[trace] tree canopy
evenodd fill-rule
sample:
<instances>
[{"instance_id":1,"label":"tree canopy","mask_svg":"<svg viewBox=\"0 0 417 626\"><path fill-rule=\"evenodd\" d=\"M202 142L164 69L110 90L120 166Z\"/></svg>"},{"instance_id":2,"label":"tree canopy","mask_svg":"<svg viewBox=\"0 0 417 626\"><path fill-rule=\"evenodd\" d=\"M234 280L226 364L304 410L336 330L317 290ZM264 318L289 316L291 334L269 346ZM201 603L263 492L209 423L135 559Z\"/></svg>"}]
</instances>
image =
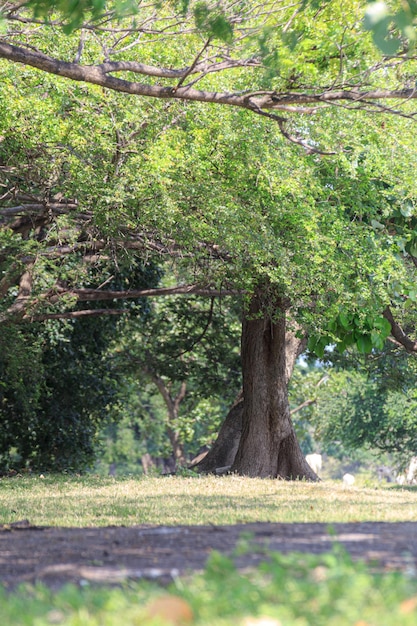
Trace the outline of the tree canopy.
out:
<instances>
[{"instance_id":1,"label":"tree canopy","mask_svg":"<svg viewBox=\"0 0 417 626\"><path fill-rule=\"evenodd\" d=\"M367 4L348 0L340 4L304 2L294 7L283 3L241 4L165 3L158 5L79 5L73 10L81 12L64 37L60 29L67 21L73 5L44 3L8 5L3 10L6 27L0 41L0 57L26 67L4 63L2 155L7 179L3 223L24 234L36 216L38 231L52 213L60 222L70 219L72 228L61 227L61 253L84 249L103 250L107 244L179 256L185 252L211 268L204 283L191 280L189 290L210 288L247 291L260 280L273 281L296 302L310 297L312 282L316 292L335 290L347 271L346 255L364 254L357 268L365 286L369 265L402 277L404 269L386 249L367 246L369 236L379 245L385 235L384 211L388 216L395 196L397 241L409 254L413 247L412 207L414 190L405 170L415 159L408 137L412 131L414 87L410 82L415 62L404 45L393 58L380 55L362 19ZM105 294L84 290L70 280L54 280L53 290L42 294L48 300L105 298ZM384 321L355 320L377 341L389 328ZM342 315L329 330L341 334L354 320ZM57 246L35 257L37 266L59 255ZM28 297L23 286L11 311L24 310ZM306 156L285 144L288 138L305 147ZM34 242L25 238L25 259L32 258ZM26 161L25 172L16 174L14 163ZM320 152L336 153L327 163L319 158ZM41 134L28 128L43 118ZM288 272L288 263L303 264L304 268ZM126 100L119 92L146 97ZM378 115L395 112L396 122ZM73 219L78 212L81 219L75 233ZM376 306L390 303L386 293ZM388 150L390 166L380 157ZM374 300L378 289L366 287ZM404 141L389 135L404 132ZM45 75L30 71L30 66L43 70ZM349 210L340 210L340 203L350 204ZM4 290L13 280L9 271ZM34 177L40 189L33 194ZM395 159L397 171L388 171ZM3 230L3 238L10 237L10 230ZM74 79L71 83L51 75ZM358 109L369 113L358 118ZM200 103L218 104L209 108Z\"/></svg>"},{"instance_id":2,"label":"tree canopy","mask_svg":"<svg viewBox=\"0 0 417 626\"><path fill-rule=\"evenodd\" d=\"M6 29L0 41L0 57L37 68L52 74L130 94L167 100L198 101L243 108L276 121L285 136L311 150L319 150L318 146L310 141L308 130L299 127L293 118L317 116L323 109L335 107L373 112L389 111L404 115L400 101L411 101L416 97L413 83L414 59L409 53L409 40L396 38L398 27L406 28L405 18L388 19L388 11L372 12L369 7L365 22L367 3L355 0L345 0L341 3L304 1L296 5L272 1L260 3L211 2L119 3L81 3L33 1L32 3L7 3L3 11ZM393 56L383 57L372 43L371 29L378 41L400 41ZM60 27L70 34L63 49L52 44ZM409 3L410 11L402 13L413 20L413 6ZM39 38L39 26L46 37Z\"/></svg>"},{"instance_id":3,"label":"tree canopy","mask_svg":"<svg viewBox=\"0 0 417 626\"><path fill-rule=\"evenodd\" d=\"M136 12L95 14L71 23L63 34L60 13L33 13L27 5L7 5L0 45L0 82L1 266L2 323L79 316L75 302L123 299L162 294L239 295L245 302L243 327L247 342L243 363L245 391L256 389L249 374L263 369L248 358L262 358L269 387L258 400L247 401L244 424L254 421L253 408L271 400L260 412L277 414L282 439L266 446L278 452L283 441L282 459L247 472L296 478L308 471L301 461L290 463L289 433L292 429L286 388L291 369L284 364L292 360L278 353L292 336L298 341L294 355L310 337L310 349L321 355L330 342L341 348L354 344L363 352L382 347L389 334L413 351L416 343L399 323L412 319L417 298L415 289L416 243L415 203L416 199L414 132L415 61L407 45L386 57L376 48L362 18L366 4L349 0L339 3L251 3L138 5ZM137 255L149 268L169 258L170 270L159 286L143 290L128 281L113 290L108 261L131 263ZM283 395L273 397L279 381ZM93 307L81 315L98 313Z\"/></svg>"}]
</instances>

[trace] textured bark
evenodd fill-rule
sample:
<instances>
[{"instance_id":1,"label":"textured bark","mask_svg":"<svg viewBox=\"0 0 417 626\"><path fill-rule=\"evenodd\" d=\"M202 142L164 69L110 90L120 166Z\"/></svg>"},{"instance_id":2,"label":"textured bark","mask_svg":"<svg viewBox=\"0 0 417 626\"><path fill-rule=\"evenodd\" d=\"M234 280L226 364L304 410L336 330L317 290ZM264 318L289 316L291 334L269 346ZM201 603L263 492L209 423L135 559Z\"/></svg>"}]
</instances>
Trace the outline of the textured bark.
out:
<instances>
[{"instance_id":1,"label":"textured bark","mask_svg":"<svg viewBox=\"0 0 417 626\"><path fill-rule=\"evenodd\" d=\"M417 341L416 341L408 336L394 318L390 308L388 307L383 311L383 316L387 319L391 326L391 333L394 342L401 346L405 348L407 352L412 353L417 353Z\"/></svg>"},{"instance_id":2,"label":"textured bark","mask_svg":"<svg viewBox=\"0 0 417 626\"><path fill-rule=\"evenodd\" d=\"M242 329L242 363L244 379L243 392L238 396L227 417L212 448L202 460L192 467L198 471L207 472L215 472L220 468L229 467L234 472L245 475L264 477L279 477L287 479L305 478L309 480L319 480L307 463L298 443L290 416L288 396L288 384L292 374L296 360L305 347L306 340L296 335L297 328L294 323L288 326L284 307L281 307L281 315L278 320L274 321L267 317L258 318L260 303L255 297Z\"/></svg>"},{"instance_id":3,"label":"textured bark","mask_svg":"<svg viewBox=\"0 0 417 626\"><path fill-rule=\"evenodd\" d=\"M227 415L216 440L211 449L205 454L203 458L198 457L195 463L191 462L189 468L200 472L209 473L218 473L223 468L230 468L234 461L240 440L242 428L243 398L243 393L241 392L236 399Z\"/></svg>"},{"instance_id":4,"label":"textured bark","mask_svg":"<svg viewBox=\"0 0 417 626\"><path fill-rule=\"evenodd\" d=\"M276 320L263 316L259 317L260 309L260 300L256 296L252 302L248 317L244 320L242 334L242 355L244 406L242 418L242 435L232 470L240 474L256 477L279 477L289 479L305 478L313 480L318 479L306 462L297 441L290 415L288 395L288 383L298 352L297 338L293 333L287 333L286 314L284 307L278 307L280 314Z\"/></svg>"},{"instance_id":5,"label":"textured bark","mask_svg":"<svg viewBox=\"0 0 417 626\"><path fill-rule=\"evenodd\" d=\"M248 315L243 323L242 334L242 358L244 405L242 419L242 433L238 450L231 471L244 475L255 477L279 477L289 479L305 478L316 481L317 477L306 462L299 446L291 419L288 395L288 380L298 352L297 345L297 337L291 333L287 336L286 312L283 304L278 301L276 309L278 314L275 320L262 314L260 294L253 298Z\"/></svg>"}]
</instances>

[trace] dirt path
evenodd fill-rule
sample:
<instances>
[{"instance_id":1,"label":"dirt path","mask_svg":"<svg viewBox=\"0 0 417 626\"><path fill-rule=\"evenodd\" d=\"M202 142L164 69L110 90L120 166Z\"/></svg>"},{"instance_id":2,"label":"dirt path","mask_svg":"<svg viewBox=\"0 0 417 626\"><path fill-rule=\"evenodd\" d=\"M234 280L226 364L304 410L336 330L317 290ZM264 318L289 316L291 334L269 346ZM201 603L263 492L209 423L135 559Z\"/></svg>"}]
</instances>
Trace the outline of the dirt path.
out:
<instances>
[{"instance_id":1,"label":"dirt path","mask_svg":"<svg viewBox=\"0 0 417 626\"><path fill-rule=\"evenodd\" d=\"M294 551L319 554L331 550L334 542L340 543L356 559L375 561L384 569L399 569L417 574L417 523L394 523L302 524L256 523L227 526L150 526L87 528L35 527L24 521L9 525L0 526L0 583L11 589L20 583L40 581L55 588L67 582L79 583L84 580L93 583L116 584L128 579L155 579L164 583L180 575L202 570L211 551L216 550L224 554L232 555L238 568L245 569L266 559L265 550L284 552ZM236 544L249 546L248 550L236 550Z\"/></svg>"}]
</instances>

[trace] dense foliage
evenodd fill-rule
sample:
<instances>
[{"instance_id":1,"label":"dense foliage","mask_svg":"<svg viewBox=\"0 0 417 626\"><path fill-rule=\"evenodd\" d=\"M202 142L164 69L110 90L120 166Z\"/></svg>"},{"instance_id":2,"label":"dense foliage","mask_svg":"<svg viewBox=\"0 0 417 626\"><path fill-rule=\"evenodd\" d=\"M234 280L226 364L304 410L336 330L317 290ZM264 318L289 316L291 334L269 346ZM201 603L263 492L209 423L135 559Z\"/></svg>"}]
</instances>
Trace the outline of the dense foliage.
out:
<instances>
[{"instance_id":1,"label":"dense foliage","mask_svg":"<svg viewBox=\"0 0 417 626\"><path fill-rule=\"evenodd\" d=\"M229 4L220 15L193 2L182 6L178 23L177 5L141 6L137 17L108 15L77 29L87 4L70 16L66 35L58 28L60 20L40 24L22 4L6 13L0 53L0 238L0 321L5 329L4 388L16 429L20 413L44 418L50 452L62 433L57 412L70 424L75 421L72 401L45 401L55 388L60 398L84 371L84 384L77 389L87 432L92 435L96 417L86 389L96 389L105 408L112 394L107 376L95 378L105 363L106 334L98 328L115 322L90 323L98 338L77 319L77 302L90 301L86 311L94 316L98 299L138 298L136 282L113 283L118 266L140 256L144 268L167 265L161 287L171 290L192 288L212 297L227 293L249 303L254 293L261 301L260 314L272 319L277 316L277 301L284 302L300 334L309 335L309 348L321 357L330 343L341 351L354 344L361 353L382 350L393 327L386 310L392 311L399 322L407 321L410 336L414 333L416 241L416 155L413 137L414 60L402 49L398 63L381 57L358 16L365 3L347 0L338 5L305 3L300 11L267 3L245 7ZM226 385L235 366L235 329L213 323L188 358L178 358L204 329L199 307L206 311L208 303L167 304L143 326L134 324L118 329L121 348L148 382L157 380L176 397L185 381L192 392L182 404L191 419L199 397L212 394L215 385ZM386 88L398 95L393 106L375 97ZM67 363L66 378L56 379L57 361ZM23 321L44 324L36 330L11 325ZM21 394L28 372L34 384L31 392ZM7 426L4 437L8 447L17 434ZM230 399L229 389L217 396L221 405ZM26 457L35 439L25 434ZM38 3L37 9L43 16L50 4ZM54 344L52 329L63 339ZM51 319L67 316L66 324ZM39 363L34 374L28 364ZM15 50L23 45L22 59ZM79 441L88 456L90 448Z\"/></svg>"},{"instance_id":2,"label":"dense foliage","mask_svg":"<svg viewBox=\"0 0 417 626\"><path fill-rule=\"evenodd\" d=\"M118 400L122 373L115 368L109 356L109 344L121 331L123 321L114 316L102 314L98 317L87 317L74 320L51 320L39 323L5 326L0 341L0 368L1 376L0 399L0 472L8 469L69 470L80 470L91 465L96 457L99 432L112 416L112 409ZM155 283L159 273L138 267L129 274L135 283ZM130 311L135 317L146 315L147 301Z\"/></svg>"},{"instance_id":3,"label":"dense foliage","mask_svg":"<svg viewBox=\"0 0 417 626\"><path fill-rule=\"evenodd\" d=\"M127 471L136 473L157 466L159 470L172 471L179 464L184 464L197 454L202 447L212 443L223 418L241 387L239 337L239 320L234 302L212 300L188 299L178 297L166 300L160 299L152 302L147 317L127 320L122 330L109 348L113 365L123 377L123 386L120 390L118 406L111 411L115 421L103 432L106 448L100 467L108 469L112 465L119 474Z\"/></svg>"},{"instance_id":4,"label":"dense foliage","mask_svg":"<svg viewBox=\"0 0 417 626\"><path fill-rule=\"evenodd\" d=\"M366 357L356 354L341 360L336 358L336 365L331 368L325 368L328 378L320 389L314 411L312 422L315 426L315 435L325 445L338 442L343 449L371 449L392 453L402 467L417 448L417 432L415 416L416 404L416 365L415 358L394 347L388 348L384 351L376 352Z\"/></svg>"}]
</instances>

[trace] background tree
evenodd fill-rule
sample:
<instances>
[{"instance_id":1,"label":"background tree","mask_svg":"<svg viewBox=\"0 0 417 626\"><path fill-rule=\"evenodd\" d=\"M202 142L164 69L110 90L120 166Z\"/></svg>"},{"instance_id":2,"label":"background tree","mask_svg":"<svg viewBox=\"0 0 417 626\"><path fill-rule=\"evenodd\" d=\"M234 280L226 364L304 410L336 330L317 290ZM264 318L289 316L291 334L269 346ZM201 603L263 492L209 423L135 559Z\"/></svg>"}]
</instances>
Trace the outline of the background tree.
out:
<instances>
[{"instance_id":1,"label":"background tree","mask_svg":"<svg viewBox=\"0 0 417 626\"><path fill-rule=\"evenodd\" d=\"M312 421L315 427L315 434L325 445L337 441L346 449L371 449L390 454L403 466L413 454L417 446L415 415L416 364L414 355L408 355L402 350L392 346L387 346L386 350L365 355L354 354L349 358L336 359L336 366L328 370L329 375L327 383L322 387L315 406Z\"/></svg>"},{"instance_id":2,"label":"background tree","mask_svg":"<svg viewBox=\"0 0 417 626\"><path fill-rule=\"evenodd\" d=\"M119 336L123 326L123 318L102 314L98 318L90 316L66 320L51 320L21 325L4 325L1 341L0 368L2 385L0 391L0 470L34 469L44 471L81 470L92 465L97 453L99 432L112 416L114 407L119 400L119 389L123 373L114 367L108 355L110 343L115 336ZM139 265L134 274L130 272L130 280L138 286L154 281L159 274L141 270ZM125 309L135 316L142 317L146 311L146 300L144 305L133 308L129 302ZM80 304L76 310L81 314L84 310ZM126 273L122 278L119 266L119 279L126 279Z\"/></svg>"},{"instance_id":3,"label":"background tree","mask_svg":"<svg viewBox=\"0 0 417 626\"><path fill-rule=\"evenodd\" d=\"M217 429L222 416L240 388L239 318L236 309L236 303L212 299L205 302L195 298L185 300L179 297L151 303L150 313L146 319L130 320L115 345L116 366L136 381L136 392L140 397L144 388L149 390L149 382L160 396L165 407L164 430L169 439L173 463L170 470L175 470L176 465L183 466L196 454L201 446L208 443ZM146 418L143 413L137 428L146 436ZM150 413L158 413L158 420L162 418L154 403Z\"/></svg>"}]
</instances>

